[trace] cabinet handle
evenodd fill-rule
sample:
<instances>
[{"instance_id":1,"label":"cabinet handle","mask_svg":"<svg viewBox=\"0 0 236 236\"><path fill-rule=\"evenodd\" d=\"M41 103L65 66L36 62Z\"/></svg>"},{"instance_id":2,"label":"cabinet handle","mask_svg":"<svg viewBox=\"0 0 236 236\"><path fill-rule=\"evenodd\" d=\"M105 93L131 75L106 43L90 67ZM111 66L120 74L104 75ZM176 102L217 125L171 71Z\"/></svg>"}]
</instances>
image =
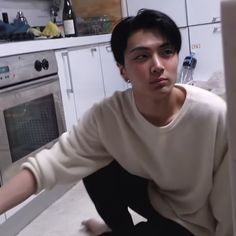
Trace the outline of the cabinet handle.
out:
<instances>
[{"instance_id":1,"label":"cabinet handle","mask_svg":"<svg viewBox=\"0 0 236 236\"><path fill-rule=\"evenodd\" d=\"M221 21L221 17L213 17L212 19L212 23L220 22Z\"/></svg>"},{"instance_id":2,"label":"cabinet handle","mask_svg":"<svg viewBox=\"0 0 236 236\"><path fill-rule=\"evenodd\" d=\"M213 32L214 33L221 33L221 27L220 26L218 27L214 27Z\"/></svg>"},{"instance_id":3,"label":"cabinet handle","mask_svg":"<svg viewBox=\"0 0 236 236\"><path fill-rule=\"evenodd\" d=\"M66 76L69 76L70 88L68 88L66 89L67 93L74 93L73 83L72 78L70 64L69 65L68 51L64 51L66 52L62 52L62 55L64 67L64 71L66 71ZM68 81L68 78L67 79Z\"/></svg>"},{"instance_id":4,"label":"cabinet handle","mask_svg":"<svg viewBox=\"0 0 236 236\"><path fill-rule=\"evenodd\" d=\"M91 52L93 56L94 54L97 50L97 48L91 48Z\"/></svg>"},{"instance_id":5,"label":"cabinet handle","mask_svg":"<svg viewBox=\"0 0 236 236\"><path fill-rule=\"evenodd\" d=\"M112 50L111 51L111 46L106 46L106 51L110 53Z\"/></svg>"}]
</instances>

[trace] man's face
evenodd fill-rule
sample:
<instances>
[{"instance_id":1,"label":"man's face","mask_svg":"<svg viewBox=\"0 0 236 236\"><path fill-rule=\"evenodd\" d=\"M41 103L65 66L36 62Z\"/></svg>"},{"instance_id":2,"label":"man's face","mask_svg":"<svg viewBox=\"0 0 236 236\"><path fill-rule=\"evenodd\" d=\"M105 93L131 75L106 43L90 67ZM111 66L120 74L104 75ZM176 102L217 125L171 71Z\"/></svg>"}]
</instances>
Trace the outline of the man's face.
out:
<instances>
[{"instance_id":1,"label":"man's face","mask_svg":"<svg viewBox=\"0 0 236 236\"><path fill-rule=\"evenodd\" d=\"M161 99L170 92L174 85L176 81L177 77L178 55L170 44L157 32L153 32L140 30L131 35L128 40L126 49L124 57L125 57L125 62L124 66L120 66L121 72L125 80L129 80L131 82L134 93L134 95L139 96L150 96L156 99Z\"/></svg>"}]
</instances>

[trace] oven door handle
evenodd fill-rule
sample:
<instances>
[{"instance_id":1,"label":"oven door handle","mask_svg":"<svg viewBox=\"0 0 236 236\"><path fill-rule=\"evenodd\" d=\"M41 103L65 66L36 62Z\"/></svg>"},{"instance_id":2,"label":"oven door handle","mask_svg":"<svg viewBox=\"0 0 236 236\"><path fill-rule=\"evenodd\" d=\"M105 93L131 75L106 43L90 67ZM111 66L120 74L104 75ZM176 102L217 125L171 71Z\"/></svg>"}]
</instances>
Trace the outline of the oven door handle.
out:
<instances>
[{"instance_id":1,"label":"oven door handle","mask_svg":"<svg viewBox=\"0 0 236 236\"><path fill-rule=\"evenodd\" d=\"M28 81L27 83L17 84L16 85L4 88L1 88L0 90L0 94L3 93L11 91L14 91L22 88L26 88L39 84L47 84L58 80L58 76L57 74L53 74L55 75L48 76L44 78L41 78L36 80Z\"/></svg>"},{"instance_id":2,"label":"oven door handle","mask_svg":"<svg viewBox=\"0 0 236 236\"><path fill-rule=\"evenodd\" d=\"M66 51L62 51L62 54L61 52L64 68L66 78L67 76L67 81L69 81L70 87L69 89L68 86L66 90L67 92L68 93L74 93L74 89L73 85L72 74L69 61L68 51L64 50Z\"/></svg>"}]
</instances>

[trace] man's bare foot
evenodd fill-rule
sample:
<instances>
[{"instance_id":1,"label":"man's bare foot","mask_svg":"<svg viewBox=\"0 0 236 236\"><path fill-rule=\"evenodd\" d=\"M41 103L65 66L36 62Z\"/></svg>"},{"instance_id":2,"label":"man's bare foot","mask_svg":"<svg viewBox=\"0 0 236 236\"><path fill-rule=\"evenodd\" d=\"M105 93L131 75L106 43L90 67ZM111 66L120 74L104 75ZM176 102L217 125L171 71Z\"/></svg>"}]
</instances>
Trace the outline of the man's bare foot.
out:
<instances>
[{"instance_id":1,"label":"man's bare foot","mask_svg":"<svg viewBox=\"0 0 236 236\"><path fill-rule=\"evenodd\" d=\"M104 223L94 219L87 219L89 220L81 221L83 222L81 224L85 227L87 231L95 235L99 235L105 232L107 232L111 231L109 227Z\"/></svg>"}]
</instances>

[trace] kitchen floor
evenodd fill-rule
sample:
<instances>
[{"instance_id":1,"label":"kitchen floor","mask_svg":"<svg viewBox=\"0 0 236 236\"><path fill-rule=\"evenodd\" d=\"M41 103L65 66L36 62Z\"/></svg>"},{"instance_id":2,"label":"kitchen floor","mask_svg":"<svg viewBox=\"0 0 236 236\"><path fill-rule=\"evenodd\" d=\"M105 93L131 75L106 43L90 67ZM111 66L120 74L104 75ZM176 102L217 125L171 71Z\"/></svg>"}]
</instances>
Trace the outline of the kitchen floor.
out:
<instances>
[{"instance_id":1,"label":"kitchen floor","mask_svg":"<svg viewBox=\"0 0 236 236\"><path fill-rule=\"evenodd\" d=\"M91 218L101 219L97 213L94 206L89 197L84 187L82 182L80 182L74 186L74 187L42 213L20 232L17 236L57 236L93 236L86 231L81 224L81 221ZM140 216L131 211L135 223L145 219Z\"/></svg>"}]
</instances>

